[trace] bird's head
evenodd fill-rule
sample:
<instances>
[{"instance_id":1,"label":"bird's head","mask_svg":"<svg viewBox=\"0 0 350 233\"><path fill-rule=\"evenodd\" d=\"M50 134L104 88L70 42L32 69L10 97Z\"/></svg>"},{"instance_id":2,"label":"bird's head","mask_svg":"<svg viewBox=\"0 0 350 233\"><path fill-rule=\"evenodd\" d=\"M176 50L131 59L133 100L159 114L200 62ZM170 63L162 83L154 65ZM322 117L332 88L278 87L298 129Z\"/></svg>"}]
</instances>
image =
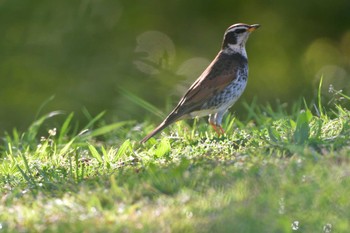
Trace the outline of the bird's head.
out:
<instances>
[{"instance_id":1,"label":"bird's head","mask_svg":"<svg viewBox=\"0 0 350 233\"><path fill-rule=\"evenodd\" d=\"M260 25L258 24L249 25L247 24L238 23L231 26L225 32L222 46L222 50L228 50L239 51L245 47L245 44L251 32L255 31L256 29L260 27Z\"/></svg>"}]
</instances>

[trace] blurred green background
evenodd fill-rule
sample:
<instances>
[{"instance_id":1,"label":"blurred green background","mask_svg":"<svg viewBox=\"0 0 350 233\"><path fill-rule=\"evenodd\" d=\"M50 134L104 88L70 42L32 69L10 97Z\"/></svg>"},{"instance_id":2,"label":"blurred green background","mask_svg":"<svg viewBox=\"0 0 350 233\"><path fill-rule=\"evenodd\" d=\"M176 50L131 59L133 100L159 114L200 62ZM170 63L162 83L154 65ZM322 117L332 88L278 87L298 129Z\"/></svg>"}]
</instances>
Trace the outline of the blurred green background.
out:
<instances>
[{"instance_id":1,"label":"blurred green background","mask_svg":"<svg viewBox=\"0 0 350 233\"><path fill-rule=\"evenodd\" d=\"M119 0L66 0L54 1L32 0L0 0L0 130L25 129L35 118L41 104L54 95L56 97L42 109L41 114L54 110L74 111L82 118L81 111L85 106L92 115L107 109L110 120L127 119L136 119L141 121L147 116L156 123L160 120L135 104L122 94L120 90L126 90L157 106L166 113L215 56L220 48L222 37L227 27L237 22L258 23L263 26L251 35L247 45L250 67L250 77L247 89L243 97L232 110L243 117L245 112L242 106L242 100L250 101L256 96L259 103L273 102L277 99L290 104L304 95L308 101L313 98L320 76L324 76L326 94L329 84L349 94L350 73L350 0L259 1L245 0L236 1L180 0L173 1L155 0L139 1Z\"/></svg>"}]
</instances>

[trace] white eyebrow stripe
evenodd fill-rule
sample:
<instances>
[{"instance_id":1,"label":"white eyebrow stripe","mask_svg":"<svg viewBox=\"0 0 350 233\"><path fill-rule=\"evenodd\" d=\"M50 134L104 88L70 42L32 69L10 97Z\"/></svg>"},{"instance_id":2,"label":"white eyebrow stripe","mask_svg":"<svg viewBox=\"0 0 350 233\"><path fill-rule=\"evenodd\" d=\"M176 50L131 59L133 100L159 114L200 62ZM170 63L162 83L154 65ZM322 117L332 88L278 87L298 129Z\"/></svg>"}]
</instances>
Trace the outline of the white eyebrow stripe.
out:
<instances>
[{"instance_id":1,"label":"white eyebrow stripe","mask_svg":"<svg viewBox=\"0 0 350 233\"><path fill-rule=\"evenodd\" d=\"M233 32L239 29L243 29L247 30L249 28L245 26L241 26L237 27L238 26L230 28L226 31L226 34L230 32Z\"/></svg>"}]
</instances>

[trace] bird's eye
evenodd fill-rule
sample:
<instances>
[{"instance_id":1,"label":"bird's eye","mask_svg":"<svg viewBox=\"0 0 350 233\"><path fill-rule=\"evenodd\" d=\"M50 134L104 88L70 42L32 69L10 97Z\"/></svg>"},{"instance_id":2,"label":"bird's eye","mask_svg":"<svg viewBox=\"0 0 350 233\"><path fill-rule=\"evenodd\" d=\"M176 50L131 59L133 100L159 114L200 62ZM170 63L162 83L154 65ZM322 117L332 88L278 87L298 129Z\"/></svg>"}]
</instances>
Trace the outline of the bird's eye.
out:
<instances>
[{"instance_id":1,"label":"bird's eye","mask_svg":"<svg viewBox=\"0 0 350 233\"><path fill-rule=\"evenodd\" d=\"M239 34L247 31L245 30L247 29L238 29L234 31L236 32L235 33Z\"/></svg>"}]
</instances>

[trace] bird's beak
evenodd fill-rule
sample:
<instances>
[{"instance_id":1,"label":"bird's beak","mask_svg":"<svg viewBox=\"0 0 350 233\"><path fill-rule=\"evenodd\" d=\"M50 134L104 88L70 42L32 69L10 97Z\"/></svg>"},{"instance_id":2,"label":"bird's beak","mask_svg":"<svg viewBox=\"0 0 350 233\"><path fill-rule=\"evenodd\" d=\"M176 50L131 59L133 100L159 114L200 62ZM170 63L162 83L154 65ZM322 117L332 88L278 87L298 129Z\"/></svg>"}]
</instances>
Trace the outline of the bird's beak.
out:
<instances>
[{"instance_id":1,"label":"bird's beak","mask_svg":"<svg viewBox=\"0 0 350 233\"><path fill-rule=\"evenodd\" d=\"M249 26L251 27L247 30L250 32L253 32L254 31L261 26L258 24L254 24Z\"/></svg>"}]
</instances>

